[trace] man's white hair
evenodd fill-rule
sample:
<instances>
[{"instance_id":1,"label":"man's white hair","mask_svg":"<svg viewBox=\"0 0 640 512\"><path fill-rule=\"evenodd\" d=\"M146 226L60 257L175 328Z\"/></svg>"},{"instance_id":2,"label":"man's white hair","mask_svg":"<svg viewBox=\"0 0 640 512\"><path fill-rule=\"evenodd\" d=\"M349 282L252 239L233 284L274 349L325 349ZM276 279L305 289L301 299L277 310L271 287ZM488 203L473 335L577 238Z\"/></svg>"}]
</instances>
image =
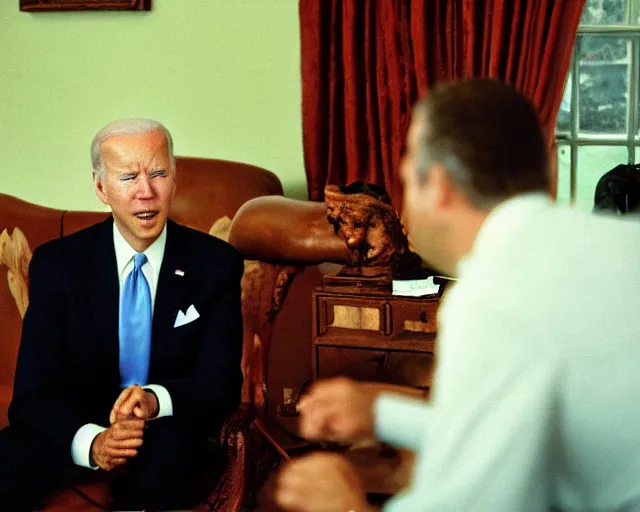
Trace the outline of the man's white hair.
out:
<instances>
[{"instance_id":1,"label":"man's white hair","mask_svg":"<svg viewBox=\"0 0 640 512\"><path fill-rule=\"evenodd\" d=\"M109 124L96 134L92 141L91 148L91 153L92 167L101 182L104 180L104 163L101 151L101 144L108 139L115 136L124 135L134 135L146 133L157 130L162 130L166 138L172 167L175 173L175 160L173 152L173 141L170 132L160 123L151 119L136 118L132 119L124 119L115 121Z\"/></svg>"}]
</instances>

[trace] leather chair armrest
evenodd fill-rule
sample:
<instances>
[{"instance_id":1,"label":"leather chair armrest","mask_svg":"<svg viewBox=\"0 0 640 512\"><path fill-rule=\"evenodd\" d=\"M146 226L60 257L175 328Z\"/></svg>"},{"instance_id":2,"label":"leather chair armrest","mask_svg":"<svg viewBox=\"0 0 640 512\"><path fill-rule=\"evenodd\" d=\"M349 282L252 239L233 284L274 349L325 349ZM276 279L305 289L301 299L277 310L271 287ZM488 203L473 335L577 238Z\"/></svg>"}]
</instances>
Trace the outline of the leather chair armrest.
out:
<instances>
[{"instance_id":1,"label":"leather chair armrest","mask_svg":"<svg viewBox=\"0 0 640 512\"><path fill-rule=\"evenodd\" d=\"M230 228L229 241L245 258L281 264L315 264L326 262L343 263L349 261L349 251L344 241L333 233L333 229L327 220L326 204L292 199L279 196L265 196L248 200L235 214Z\"/></svg>"}]
</instances>

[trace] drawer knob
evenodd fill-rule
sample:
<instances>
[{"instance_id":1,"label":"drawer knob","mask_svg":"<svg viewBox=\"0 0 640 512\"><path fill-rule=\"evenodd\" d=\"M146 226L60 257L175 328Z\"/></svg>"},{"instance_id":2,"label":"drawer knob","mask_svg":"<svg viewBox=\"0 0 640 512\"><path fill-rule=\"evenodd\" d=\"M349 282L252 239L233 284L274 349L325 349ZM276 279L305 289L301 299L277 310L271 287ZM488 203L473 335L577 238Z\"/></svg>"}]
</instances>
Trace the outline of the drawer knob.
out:
<instances>
[{"instance_id":1,"label":"drawer knob","mask_svg":"<svg viewBox=\"0 0 640 512\"><path fill-rule=\"evenodd\" d=\"M404 320L404 330L411 332L425 332L425 333L433 331L433 326L429 325L429 321L426 310L419 313L418 320Z\"/></svg>"}]
</instances>

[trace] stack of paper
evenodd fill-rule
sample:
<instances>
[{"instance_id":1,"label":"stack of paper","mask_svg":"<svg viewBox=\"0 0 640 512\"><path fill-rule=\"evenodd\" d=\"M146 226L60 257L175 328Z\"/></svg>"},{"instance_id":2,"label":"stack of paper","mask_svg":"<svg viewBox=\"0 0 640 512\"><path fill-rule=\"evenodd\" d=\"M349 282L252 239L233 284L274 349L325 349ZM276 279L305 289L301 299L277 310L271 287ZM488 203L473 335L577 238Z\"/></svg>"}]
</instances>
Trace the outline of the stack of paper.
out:
<instances>
[{"instance_id":1,"label":"stack of paper","mask_svg":"<svg viewBox=\"0 0 640 512\"><path fill-rule=\"evenodd\" d=\"M393 280L392 289L392 295L409 296L417 297L427 295L437 295L439 292L442 285L434 283L434 276L431 276L425 279L405 280Z\"/></svg>"}]
</instances>

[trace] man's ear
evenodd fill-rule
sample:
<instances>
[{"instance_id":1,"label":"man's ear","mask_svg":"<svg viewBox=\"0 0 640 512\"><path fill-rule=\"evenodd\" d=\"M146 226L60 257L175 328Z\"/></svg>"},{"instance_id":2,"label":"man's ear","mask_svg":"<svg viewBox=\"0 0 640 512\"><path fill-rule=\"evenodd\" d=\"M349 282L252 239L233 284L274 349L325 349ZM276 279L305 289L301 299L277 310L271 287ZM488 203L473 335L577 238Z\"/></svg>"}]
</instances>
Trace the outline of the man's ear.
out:
<instances>
[{"instance_id":1,"label":"man's ear","mask_svg":"<svg viewBox=\"0 0 640 512\"><path fill-rule=\"evenodd\" d=\"M427 181L427 188L429 196L429 200L433 209L439 211L445 211L452 207L455 198L456 188L445 168L441 163L433 163L425 177Z\"/></svg>"},{"instance_id":2,"label":"man's ear","mask_svg":"<svg viewBox=\"0 0 640 512\"><path fill-rule=\"evenodd\" d=\"M97 197L106 205L108 206L110 205L108 197L104 188L104 184L100 178L98 174L94 168L93 172L94 186Z\"/></svg>"},{"instance_id":3,"label":"man's ear","mask_svg":"<svg viewBox=\"0 0 640 512\"><path fill-rule=\"evenodd\" d=\"M177 170L174 164L173 173L173 179L174 183L173 187L172 198L175 196L177 185Z\"/></svg>"}]
</instances>

